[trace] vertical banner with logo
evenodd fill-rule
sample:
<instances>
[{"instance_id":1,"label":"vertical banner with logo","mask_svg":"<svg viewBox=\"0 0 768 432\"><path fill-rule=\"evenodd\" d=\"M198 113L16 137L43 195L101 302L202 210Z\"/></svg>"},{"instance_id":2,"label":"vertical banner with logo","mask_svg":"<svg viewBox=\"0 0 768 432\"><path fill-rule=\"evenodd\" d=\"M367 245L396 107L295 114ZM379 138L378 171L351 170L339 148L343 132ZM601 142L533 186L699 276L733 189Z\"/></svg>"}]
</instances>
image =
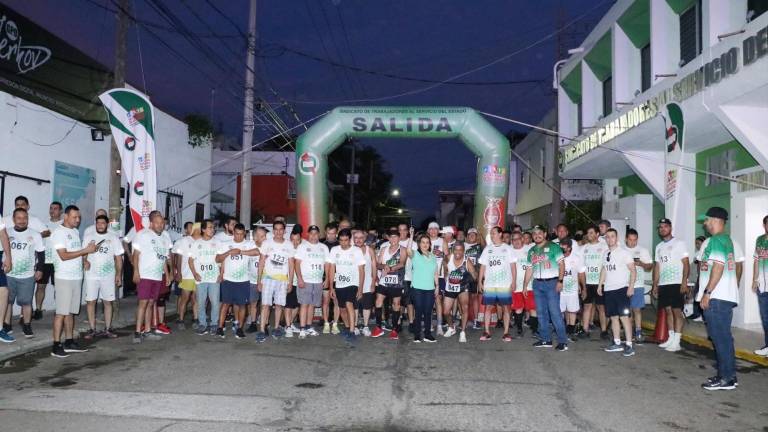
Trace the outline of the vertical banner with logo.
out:
<instances>
[{"instance_id":1,"label":"vertical banner with logo","mask_svg":"<svg viewBox=\"0 0 768 432\"><path fill-rule=\"evenodd\" d=\"M684 119L682 110L679 104L675 103L670 103L665 106L663 116L665 127L666 150L665 155L665 203L666 215L674 224L678 223L682 194L680 190L681 172L680 166L683 165L684 125Z\"/></svg>"},{"instance_id":2,"label":"vertical banner with logo","mask_svg":"<svg viewBox=\"0 0 768 432\"><path fill-rule=\"evenodd\" d=\"M146 96L140 93L129 89L120 88L110 90L98 96L106 110L112 134L120 153L123 172L129 183L130 191L129 211L136 231L140 231L146 224L145 219L151 211L156 209L157 201L154 125L154 116L153 107Z\"/></svg>"}]
</instances>

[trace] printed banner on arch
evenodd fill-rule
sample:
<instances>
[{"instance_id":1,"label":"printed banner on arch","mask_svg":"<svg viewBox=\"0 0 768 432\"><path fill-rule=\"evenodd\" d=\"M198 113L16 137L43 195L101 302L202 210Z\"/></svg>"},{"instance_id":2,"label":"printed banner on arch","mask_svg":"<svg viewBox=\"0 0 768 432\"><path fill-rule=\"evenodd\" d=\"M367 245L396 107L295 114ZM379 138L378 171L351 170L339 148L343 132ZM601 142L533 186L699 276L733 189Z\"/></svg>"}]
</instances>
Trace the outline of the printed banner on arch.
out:
<instances>
[{"instance_id":1,"label":"printed banner on arch","mask_svg":"<svg viewBox=\"0 0 768 432\"><path fill-rule=\"evenodd\" d=\"M135 229L139 231L146 226L147 217L151 211L156 209L157 199L156 159L154 129L154 110L152 105L145 95L130 89L118 88L103 93L99 97L107 112L111 131L120 154L122 170L130 185L130 191L129 210Z\"/></svg>"}]
</instances>

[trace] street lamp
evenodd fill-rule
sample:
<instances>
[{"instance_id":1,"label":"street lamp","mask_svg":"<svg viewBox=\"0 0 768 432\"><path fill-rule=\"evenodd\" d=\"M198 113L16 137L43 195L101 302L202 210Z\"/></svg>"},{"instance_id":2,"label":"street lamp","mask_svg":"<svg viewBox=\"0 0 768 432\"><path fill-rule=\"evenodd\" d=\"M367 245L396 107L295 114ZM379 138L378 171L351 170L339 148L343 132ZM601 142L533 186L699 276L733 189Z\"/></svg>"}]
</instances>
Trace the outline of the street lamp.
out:
<instances>
[{"instance_id":1,"label":"street lamp","mask_svg":"<svg viewBox=\"0 0 768 432\"><path fill-rule=\"evenodd\" d=\"M397 210L398 214L403 214L403 209L399 209Z\"/></svg>"},{"instance_id":2,"label":"street lamp","mask_svg":"<svg viewBox=\"0 0 768 432\"><path fill-rule=\"evenodd\" d=\"M558 84L558 71L559 67L565 64L569 59L564 59L556 62L553 66L553 81L552 86L554 90L558 90L559 85ZM567 54L572 55L585 52L584 47L576 47L578 48L569 49Z\"/></svg>"},{"instance_id":3,"label":"street lamp","mask_svg":"<svg viewBox=\"0 0 768 432\"><path fill-rule=\"evenodd\" d=\"M393 189L391 193L392 196L397 197L401 194L400 193L398 189Z\"/></svg>"}]
</instances>

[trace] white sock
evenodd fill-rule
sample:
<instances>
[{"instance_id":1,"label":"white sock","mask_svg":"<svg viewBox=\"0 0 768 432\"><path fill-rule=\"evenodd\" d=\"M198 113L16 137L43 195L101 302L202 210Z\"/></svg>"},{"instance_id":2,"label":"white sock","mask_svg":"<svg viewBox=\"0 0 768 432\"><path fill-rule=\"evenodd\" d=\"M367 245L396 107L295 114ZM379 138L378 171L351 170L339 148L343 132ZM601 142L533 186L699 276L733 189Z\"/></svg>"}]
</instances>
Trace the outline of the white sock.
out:
<instances>
[{"instance_id":1,"label":"white sock","mask_svg":"<svg viewBox=\"0 0 768 432\"><path fill-rule=\"evenodd\" d=\"M627 341L626 344L628 347L632 347L633 345L634 344L630 341Z\"/></svg>"},{"instance_id":2,"label":"white sock","mask_svg":"<svg viewBox=\"0 0 768 432\"><path fill-rule=\"evenodd\" d=\"M619 339L614 339L614 343L615 345L619 345L621 344L621 340Z\"/></svg>"}]
</instances>

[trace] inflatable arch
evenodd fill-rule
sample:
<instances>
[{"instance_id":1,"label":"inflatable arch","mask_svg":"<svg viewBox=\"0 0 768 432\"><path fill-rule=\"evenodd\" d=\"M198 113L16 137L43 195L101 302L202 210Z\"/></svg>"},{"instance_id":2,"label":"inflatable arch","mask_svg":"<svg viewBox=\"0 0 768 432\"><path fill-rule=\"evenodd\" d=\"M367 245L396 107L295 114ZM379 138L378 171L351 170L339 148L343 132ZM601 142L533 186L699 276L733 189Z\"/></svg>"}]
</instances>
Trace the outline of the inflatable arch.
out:
<instances>
[{"instance_id":1,"label":"inflatable arch","mask_svg":"<svg viewBox=\"0 0 768 432\"><path fill-rule=\"evenodd\" d=\"M462 107L338 107L312 126L298 138L296 149L298 222L305 227L314 224L323 227L327 222L328 215L327 156L348 138L459 138L477 158L477 169L474 205L474 223L483 237L492 226L504 226L509 179L510 153L508 140L486 120L473 109Z\"/></svg>"}]
</instances>

